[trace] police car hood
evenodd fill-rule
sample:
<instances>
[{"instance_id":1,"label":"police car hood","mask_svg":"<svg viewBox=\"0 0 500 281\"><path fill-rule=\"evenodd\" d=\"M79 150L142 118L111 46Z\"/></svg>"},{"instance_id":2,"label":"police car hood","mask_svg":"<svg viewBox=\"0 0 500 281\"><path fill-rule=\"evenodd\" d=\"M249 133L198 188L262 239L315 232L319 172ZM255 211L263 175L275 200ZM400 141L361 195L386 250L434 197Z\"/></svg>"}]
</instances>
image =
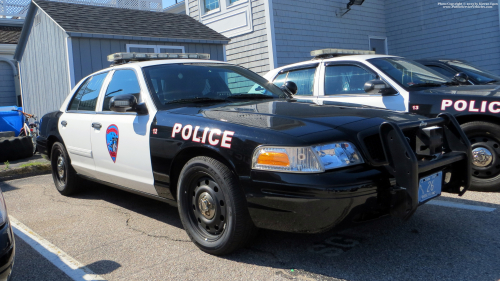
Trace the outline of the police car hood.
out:
<instances>
[{"instance_id":1,"label":"police car hood","mask_svg":"<svg viewBox=\"0 0 500 281\"><path fill-rule=\"evenodd\" d=\"M497 97L500 96L500 85L478 85L456 86L447 86L419 91L411 91L412 93L433 94L453 94L460 95L483 96L493 96Z\"/></svg>"},{"instance_id":2,"label":"police car hood","mask_svg":"<svg viewBox=\"0 0 500 281\"><path fill-rule=\"evenodd\" d=\"M397 123L402 122L417 121L426 118L421 116L353 104L330 102L324 105L318 105L314 103L294 100L263 100L258 101L219 104L214 106L204 107L202 109L194 107L186 107L170 111L172 113L194 115L214 120L247 126L278 131L297 137L309 134L333 129L356 124L356 128L360 130L379 125L386 121L396 122Z\"/></svg>"}]
</instances>

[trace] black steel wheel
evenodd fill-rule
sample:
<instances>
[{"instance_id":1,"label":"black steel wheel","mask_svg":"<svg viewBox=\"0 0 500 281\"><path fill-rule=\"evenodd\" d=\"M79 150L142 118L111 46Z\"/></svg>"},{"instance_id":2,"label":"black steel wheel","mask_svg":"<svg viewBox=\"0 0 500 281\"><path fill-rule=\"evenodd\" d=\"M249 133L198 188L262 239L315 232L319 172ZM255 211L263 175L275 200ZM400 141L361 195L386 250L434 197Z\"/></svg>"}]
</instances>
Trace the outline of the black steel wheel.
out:
<instances>
[{"instance_id":1,"label":"black steel wheel","mask_svg":"<svg viewBox=\"0 0 500 281\"><path fill-rule=\"evenodd\" d=\"M62 143L57 142L53 144L51 152L51 162L52 174L55 185L58 191L63 195L68 196L75 193L79 190L80 184L81 179L76 175L76 173L72 167L68 155L67 151Z\"/></svg>"},{"instance_id":2,"label":"black steel wheel","mask_svg":"<svg viewBox=\"0 0 500 281\"><path fill-rule=\"evenodd\" d=\"M178 198L178 207L182 223L191 240L202 250L210 254L219 255L228 254L246 245L255 234L256 229L251 220L248 211L245 198L241 189L237 184L236 179L228 167L217 160L207 157L195 157L186 163L180 174L177 190Z\"/></svg>"},{"instance_id":3,"label":"black steel wheel","mask_svg":"<svg viewBox=\"0 0 500 281\"><path fill-rule=\"evenodd\" d=\"M479 191L500 191L500 126L492 123L480 121L476 121L463 124L462 128L470 141L472 146L472 180L470 190Z\"/></svg>"}]
</instances>

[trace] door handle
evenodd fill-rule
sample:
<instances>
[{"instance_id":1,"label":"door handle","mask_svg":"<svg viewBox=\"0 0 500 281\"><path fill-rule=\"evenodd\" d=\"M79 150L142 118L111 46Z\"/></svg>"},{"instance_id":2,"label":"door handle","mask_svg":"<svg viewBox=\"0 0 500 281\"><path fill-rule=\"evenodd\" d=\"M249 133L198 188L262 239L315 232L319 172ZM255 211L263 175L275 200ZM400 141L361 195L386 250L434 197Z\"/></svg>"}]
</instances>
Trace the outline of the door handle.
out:
<instances>
[{"instance_id":1,"label":"door handle","mask_svg":"<svg viewBox=\"0 0 500 281\"><path fill-rule=\"evenodd\" d=\"M92 122L92 127L96 129L99 129L103 126L99 123L95 122L93 124Z\"/></svg>"},{"instance_id":2,"label":"door handle","mask_svg":"<svg viewBox=\"0 0 500 281\"><path fill-rule=\"evenodd\" d=\"M61 120L61 125L64 126L68 125L67 124L67 121L63 120L62 122Z\"/></svg>"}]
</instances>

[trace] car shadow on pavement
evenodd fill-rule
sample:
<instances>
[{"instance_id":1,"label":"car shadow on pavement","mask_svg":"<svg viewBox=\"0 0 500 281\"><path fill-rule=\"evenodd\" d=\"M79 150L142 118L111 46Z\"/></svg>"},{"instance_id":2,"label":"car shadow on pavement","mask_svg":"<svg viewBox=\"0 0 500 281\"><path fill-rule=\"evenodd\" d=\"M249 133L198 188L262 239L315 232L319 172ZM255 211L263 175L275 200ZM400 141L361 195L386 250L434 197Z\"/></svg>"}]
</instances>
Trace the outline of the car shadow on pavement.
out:
<instances>
[{"instance_id":1,"label":"car shadow on pavement","mask_svg":"<svg viewBox=\"0 0 500 281\"><path fill-rule=\"evenodd\" d=\"M178 228L183 229L183 227L179 217L177 208L170 205L164 202L141 196L136 195L128 192L101 184L88 181L88 183L83 191L71 196L74 198L92 200L103 200L110 203L131 211L151 218Z\"/></svg>"},{"instance_id":2,"label":"car shadow on pavement","mask_svg":"<svg viewBox=\"0 0 500 281\"><path fill-rule=\"evenodd\" d=\"M430 205L422 206L412 218L406 222L389 218L367 223L347 229L319 234L296 234L262 230L254 243L245 249L225 258L239 262L275 268L274 273L277 277L322 280L335 279L360 280L498 280L500 276L500 268L497 263L500 258L500 239L498 233L500 226L499 205L461 199L447 198L458 203L485 206L498 209L493 212L484 212L443 207Z\"/></svg>"},{"instance_id":3,"label":"car shadow on pavement","mask_svg":"<svg viewBox=\"0 0 500 281\"><path fill-rule=\"evenodd\" d=\"M273 275L270 279L290 279L335 280L339 279L358 280L500 280L500 268L497 263L500 258L500 215L500 205L452 197L442 197L438 199L457 203L496 208L494 212L486 212L445 207L427 204L420 207L412 218L405 222L389 218L358 225L348 229L334 230L319 234L297 234L266 230L262 230L251 245L230 255L219 258L270 269ZM103 200L125 209L181 229L183 228L176 208L164 203L99 184L89 184L88 189L72 198L87 200ZM88 265L93 270L99 274L99 266ZM4 184L2 188L8 190L10 185Z\"/></svg>"},{"instance_id":4,"label":"car shadow on pavement","mask_svg":"<svg viewBox=\"0 0 500 281\"><path fill-rule=\"evenodd\" d=\"M333 280L337 279L360 280L494 280L500 279L500 269L497 265L500 255L500 237L498 233L500 224L499 205L458 198L442 197L439 199L457 203L496 208L495 212L483 212L430 205L423 205L410 220L406 222L389 218L362 224L346 229L329 231L321 234L299 234L265 230L261 230L253 243L247 247L231 255L221 257L228 260L265 267L272 267L276 277L288 278ZM127 192L102 185L91 183L86 191L74 196L81 199L102 200L178 228L183 228L176 208L159 201L134 195Z\"/></svg>"}]
</instances>

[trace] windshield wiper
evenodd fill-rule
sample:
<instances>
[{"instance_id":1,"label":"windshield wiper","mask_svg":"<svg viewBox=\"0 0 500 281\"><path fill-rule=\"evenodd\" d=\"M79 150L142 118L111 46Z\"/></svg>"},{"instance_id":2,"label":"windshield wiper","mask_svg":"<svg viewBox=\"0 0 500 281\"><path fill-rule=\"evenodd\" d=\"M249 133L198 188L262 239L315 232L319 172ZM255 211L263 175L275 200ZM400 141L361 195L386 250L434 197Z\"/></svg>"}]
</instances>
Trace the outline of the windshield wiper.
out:
<instances>
[{"instance_id":1,"label":"windshield wiper","mask_svg":"<svg viewBox=\"0 0 500 281\"><path fill-rule=\"evenodd\" d=\"M499 81L497 80L493 80L495 79L491 80L485 83L487 83L487 84L491 83L495 83Z\"/></svg>"},{"instance_id":2,"label":"windshield wiper","mask_svg":"<svg viewBox=\"0 0 500 281\"><path fill-rule=\"evenodd\" d=\"M181 103L194 103L213 102L227 102L227 100L225 99L212 98L204 97L197 97L195 98L190 98L175 100L167 102L166 104Z\"/></svg>"},{"instance_id":3,"label":"windshield wiper","mask_svg":"<svg viewBox=\"0 0 500 281\"><path fill-rule=\"evenodd\" d=\"M266 99L275 99L273 98L275 97L266 95L260 94L240 94L236 95L232 95L227 98L230 99Z\"/></svg>"},{"instance_id":4,"label":"windshield wiper","mask_svg":"<svg viewBox=\"0 0 500 281\"><path fill-rule=\"evenodd\" d=\"M438 83L415 83L417 84L413 84L408 87L412 87L410 88L418 87L438 87L444 84Z\"/></svg>"}]
</instances>

